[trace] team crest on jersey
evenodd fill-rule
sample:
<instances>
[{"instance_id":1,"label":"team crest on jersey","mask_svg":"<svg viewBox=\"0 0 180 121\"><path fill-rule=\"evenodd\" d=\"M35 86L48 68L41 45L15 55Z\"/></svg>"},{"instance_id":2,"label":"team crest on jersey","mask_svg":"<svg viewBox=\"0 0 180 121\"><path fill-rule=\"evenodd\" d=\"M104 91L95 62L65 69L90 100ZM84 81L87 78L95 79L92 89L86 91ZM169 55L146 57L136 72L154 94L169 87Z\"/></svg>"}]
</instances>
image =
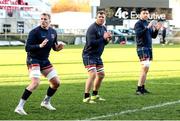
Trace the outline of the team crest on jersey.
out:
<instances>
[{"instance_id":1,"label":"team crest on jersey","mask_svg":"<svg viewBox=\"0 0 180 121\"><path fill-rule=\"evenodd\" d=\"M55 38L55 34L51 34L51 38L55 39L53 38Z\"/></svg>"}]
</instances>

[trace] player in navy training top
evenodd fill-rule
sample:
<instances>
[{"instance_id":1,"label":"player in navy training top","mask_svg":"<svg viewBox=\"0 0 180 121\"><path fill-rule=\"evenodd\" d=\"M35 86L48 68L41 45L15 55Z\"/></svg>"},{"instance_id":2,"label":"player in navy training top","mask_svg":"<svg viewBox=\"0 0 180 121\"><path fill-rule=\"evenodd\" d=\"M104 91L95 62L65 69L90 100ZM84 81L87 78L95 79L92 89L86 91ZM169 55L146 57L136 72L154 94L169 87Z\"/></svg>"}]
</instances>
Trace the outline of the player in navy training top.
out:
<instances>
[{"instance_id":1,"label":"player in navy training top","mask_svg":"<svg viewBox=\"0 0 180 121\"><path fill-rule=\"evenodd\" d=\"M24 105L27 100L31 94L33 90L35 90L38 86L40 82L40 78L41 74L46 77L49 81L50 85L48 89L47 90L47 94L44 99L41 103L41 106L44 107L49 110L55 110L57 109L53 107L50 102L51 97L53 96L60 84L60 81L58 77L57 73L48 59L51 48L55 51L60 51L65 46L62 44L58 44L57 41L57 35L56 31L52 28L50 26L51 18L50 14L46 13L42 13L41 15L40 26L37 27L30 32L26 43L25 49L27 53L27 65L31 82L26 88L15 110L15 112L21 115L27 115L27 114L24 110Z\"/></svg>"},{"instance_id":2,"label":"player in navy training top","mask_svg":"<svg viewBox=\"0 0 180 121\"><path fill-rule=\"evenodd\" d=\"M104 72L103 63L101 57L102 54L105 46L111 39L111 34L108 32L107 31L105 25L104 27L105 16L105 12L103 11L98 11L97 13L97 17L96 22L91 25L88 29L86 35L86 43L84 47L82 55L83 61L85 68L87 68L89 77L88 78L86 81L85 88L85 92L83 102L91 103L95 103L95 101L96 99L101 100L106 100L100 97L99 98L98 91L99 89L102 81L104 77ZM92 96L90 98L90 92L92 86L93 88Z\"/></svg>"},{"instance_id":3,"label":"player in navy training top","mask_svg":"<svg viewBox=\"0 0 180 121\"><path fill-rule=\"evenodd\" d=\"M142 66L141 69L140 77L138 81L137 87L136 94L139 95L146 93L150 93L149 92L146 88L145 90L145 83L147 74L149 69L150 63L153 57L152 54L152 38L156 38L158 34L158 30L161 28L162 24L159 22L152 21L148 24L147 20L149 15L149 13L148 9L144 8L142 8L140 12L140 18L136 23L134 28L135 30L136 35L137 51L138 56L140 60Z\"/></svg>"}]
</instances>

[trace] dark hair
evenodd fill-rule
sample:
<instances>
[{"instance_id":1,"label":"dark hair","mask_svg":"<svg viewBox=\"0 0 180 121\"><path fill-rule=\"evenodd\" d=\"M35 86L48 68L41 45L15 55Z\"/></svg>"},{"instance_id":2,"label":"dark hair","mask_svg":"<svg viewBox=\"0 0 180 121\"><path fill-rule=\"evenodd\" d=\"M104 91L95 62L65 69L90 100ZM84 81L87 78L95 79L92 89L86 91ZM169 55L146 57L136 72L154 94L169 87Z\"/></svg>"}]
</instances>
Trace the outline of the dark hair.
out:
<instances>
[{"instance_id":1,"label":"dark hair","mask_svg":"<svg viewBox=\"0 0 180 121\"><path fill-rule=\"evenodd\" d=\"M103 10L99 10L99 12L98 10L96 15L100 14L101 15L105 14L105 11Z\"/></svg>"},{"instance_id":2,"label":"dark hair","mask_svg":"<svg viewBox=\"0 0 180 121\"><path fill-rule=\"evenodd\" d=\"M142 11L150 11L146 8L141 8L140 10L140 14Z\"/></svg>"},{"instance_id":3,"label":"dark hair","mask_svg":"<svg viewBox=\"0 0 180 121\"><path fill-rule=\"evenodd\" d=\"M46 16L50 17L48 18L51 19L51 15L48 13L43 13L40 15Z\"/></svg>"}]
</instances>

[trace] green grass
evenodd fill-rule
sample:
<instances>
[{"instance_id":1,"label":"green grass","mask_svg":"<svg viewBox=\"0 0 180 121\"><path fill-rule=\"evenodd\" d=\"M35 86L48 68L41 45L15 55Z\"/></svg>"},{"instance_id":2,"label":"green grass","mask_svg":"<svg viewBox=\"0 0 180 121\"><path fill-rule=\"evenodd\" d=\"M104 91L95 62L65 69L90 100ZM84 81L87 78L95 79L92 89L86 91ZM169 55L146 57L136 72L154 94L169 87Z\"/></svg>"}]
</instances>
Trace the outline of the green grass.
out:
<instances>
[{"instance_id":1,"label":"green grass","mask_svg":"<svg viewBox=\"0 0 180 121\"><path fill-rule=\"evenodd\" d=\"M108 45L105 49L104 53L102 57L104 61L106 76L99 93L108 101L104 102L99 102L96 104L86 104L82 103L85 81L87 77L87 73L82 63L81 54L83 46L68 46L60 52L52 52L50 58L51 61L58 72L61 80L61 86L55 95L52 99L52 103L57 109L57 111L53 112L40 108L40 103L46 94L46 90L48 87L48 81L42 76L41 84L28 100L25 106L25 109L29 115L25 116L20 116L14 113L14 110L25 88L30 82L26 65L26 54L23 47L0 47L0 120L77 120L90 119L99 116L106 116L101 118L97 118L97 120L180 120L180 103L172 104L151 109L141 110L144 107L159 105L169 102L178 101L180 100L180 58L179 54L180 50L180 45L166 46L162 46L158 45L154 46L154 60L151 65L148 77L147 87L152 93L148 95L140 96L135 95L136 86L140 71L140 65L137 58L135 46ZM130 110L130 113L119 114L122 112ZM135 112L131 112L132 110L136 110Z\"/></svg>"}]
</instances>

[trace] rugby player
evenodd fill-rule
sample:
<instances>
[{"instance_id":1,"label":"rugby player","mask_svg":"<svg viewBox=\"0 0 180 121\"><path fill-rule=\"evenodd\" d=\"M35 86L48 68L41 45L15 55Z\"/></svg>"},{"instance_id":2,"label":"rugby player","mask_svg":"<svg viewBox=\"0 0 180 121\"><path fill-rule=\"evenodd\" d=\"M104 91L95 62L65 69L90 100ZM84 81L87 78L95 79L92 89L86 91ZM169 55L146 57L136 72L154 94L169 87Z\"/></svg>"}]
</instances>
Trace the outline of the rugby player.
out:
<instances>
[{"instance_id":1,"label":"rugby player","mask_svg":"<svg viewBox=\"0 0 180 121\"><path fill-rule=\"evenodd\" d=\"M52 28L50 26L51 18L50 14L46 13L42 13L41 15L40 22L40 26L37 27L32 30L29 34L26 44L25 49L27 53L27 65L29 73L29 78L31 79L31 83L27 86L23 93L18 105L17 106L14 111L15 112L21 115L27 115L27 114L24 109L24 105L29 97L35 89L39 86L41 74L47 78L50 84L50 85L47 90L47 93L40 105L45 108L49 110L56 110L56 108L51 105L50 100L51 98L55 93L60 85L60 81L58 77L58 75L56 71L51 63L48 58L51 50L51 48L55 51L59 51L63 49L64 45L62 43L58 45L57 39L57 35L56 31Z\"/></svg>"},{"instance_id":2,"label":"rugby player","mask_svg":"<svg viewBox=\"0 0 180 121\"><path fill-rule=\"evenodd\" d=\"M88 79L86 80L85 89L84 95L83 102L88 103L96 103L96 99L97 100L105 101L105 99L99 96L98 93L100 87L103 79L105 75L103 66L103 62L101 58L101 56L104 50L105 45L107 45L111 39L111 33L106 31L108 30L106 28L104 25L105 19L106 16L104 11L100 10L101 11L98 11L96 16L96 20L88 29L86 35L86 43L83 50L82 55L84 65L88 72ZM90 95L91 88L92 86L92 95Z\"/></svg>"},{"instance_id":3,"label":"rugby player","mask_svg":"<svg viewBox=\"0 0 180 121\"><path fill-rule=\"evenodd\" d=\"M145 87L145 83L147 75L150 65L150 60L151 62L153 58L152 45L152 38L156 38L158 34L158 32L162 25L160 22L155 22L153 21L148 24L148 21L149 13L148 9L144 8L143 7L140 11L140 18L136 23L134 29L135 29L136 37L137 49L137 54L139 58L141 65L141 70L140 75L137 86L136 94L139 95L147 93L149 93L149 92Z\"/></svg>"}]
</instances>

